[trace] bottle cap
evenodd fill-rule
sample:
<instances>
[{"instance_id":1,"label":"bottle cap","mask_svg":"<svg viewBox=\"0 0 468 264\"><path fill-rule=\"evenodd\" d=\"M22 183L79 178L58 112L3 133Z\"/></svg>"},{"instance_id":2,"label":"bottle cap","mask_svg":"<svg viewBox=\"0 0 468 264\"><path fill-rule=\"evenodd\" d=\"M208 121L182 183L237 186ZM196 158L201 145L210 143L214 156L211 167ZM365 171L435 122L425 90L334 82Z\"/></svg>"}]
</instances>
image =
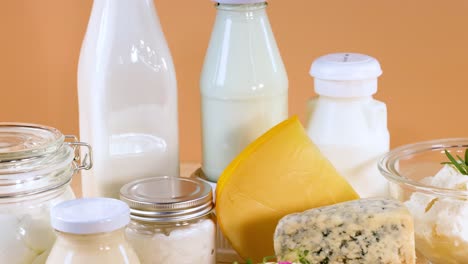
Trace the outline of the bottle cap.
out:
<instances>
[{"instance_id":1,"label":"bottle cap","mask_svg":"<svg viewBox=\"0 0 468 264\"><path fill-rule=\"evenodd\" d=\"M124 227L130 222L130 211L128 205L121 201L109 198L84 198L63 202L59 204L51 209L51 224L54 229L62 232L74 234L91 234L115 231Z\"/></svg>"},{"instance_id":2,"label":"bottle cap","mask_svg":"<svg viewBox=\"0 0 468 264\"><path fill-rule=\"evenodd\" d=\"M379 62L374 58L366 55L354 53L336 53L323 56L314 61L310 70L310 74L315 78L315 90L318 94L333 97L350 97L369 96L377 93L377 79L382 73Z\"/></svg>"},{"instance_id":3,"label":"bottle cap","mask_svg":"<svg viewBox=\"0 0 468 264\"><path fill-rule=\"evenodd\" d=\"M134 181L123 186L120 191L120 198L130 206L131 210L131 218L141 221L152 222L174 222L190 220L204 216L212 212L214 205L212 199L212 189L208 183L192 178L185 178L161 176Z\"/></svg>"},{"instance_id":4,"label":"bottle cap","mask_svg":"<svg viewBox=\"0 0 468 264\"><path fill-rule=\"evenodd\" d=\"M211 0L213 1L222 4L250 4L266 2L266 0Z\"/></svg>"}]
</instances>

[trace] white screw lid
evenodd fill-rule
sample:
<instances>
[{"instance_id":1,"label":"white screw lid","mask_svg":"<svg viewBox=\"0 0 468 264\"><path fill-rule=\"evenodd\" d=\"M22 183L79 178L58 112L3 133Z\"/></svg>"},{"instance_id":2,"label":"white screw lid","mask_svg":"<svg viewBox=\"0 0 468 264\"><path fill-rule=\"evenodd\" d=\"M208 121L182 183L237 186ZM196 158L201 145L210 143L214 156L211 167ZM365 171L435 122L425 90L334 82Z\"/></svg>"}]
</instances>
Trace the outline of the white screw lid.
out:
<instances>
[{"instance_id":1,"label":"white screw lid","mask_svg":"<svg viewBox=\"0 0 468 264\"><path fill-rule=\"evenodd\" d=\"M266 2L266 0L212 0L212 1L223 4L250 4Z\"/></svg>"},{"instance_id":2,"label":"white screw lid","mask_svg":"<svg viewBox=\"0 0 468 264\"><path fill-rule=\"evenodd\" d=\"M59 204L51 209L51 224L54 229L62 232L74 234L91 234L107 232L111 232L124 227L130 222L130 210L127 204L119 200L108 198L84 198L63 202Z\"/></svg>"},{"instance_id":3,"label":"white screw lid","mask_svg":"<svg viewBox=\"0 0 468 264\"><path fill-rule=\"evenodd\" d=\"M309 72L315 79L315 90L318 94L335 97L349 97L368 96L377 93L377 79L382 73L379 62L374 58L370 56L356 53L335 53L320 57L314 61Z\"/></svg>"}]
</instances>

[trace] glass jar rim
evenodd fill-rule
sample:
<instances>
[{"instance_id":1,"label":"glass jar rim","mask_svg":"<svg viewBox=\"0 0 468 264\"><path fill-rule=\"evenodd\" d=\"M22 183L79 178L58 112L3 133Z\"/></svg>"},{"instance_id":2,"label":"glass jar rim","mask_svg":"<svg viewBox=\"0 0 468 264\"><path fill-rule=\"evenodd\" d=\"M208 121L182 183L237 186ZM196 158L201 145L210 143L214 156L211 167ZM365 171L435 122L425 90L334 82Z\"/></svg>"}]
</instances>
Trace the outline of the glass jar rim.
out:
<instances>
[{"instance_id":1,"label":"glass jar rim","mask_svg":"<svg viewBox=\"0 0 468 264\"><path fill-rule=\"evenodd\" d=\"M15 160L28 159L40 156L44 156L56 152L62 146L65 141L65 136L57 129L48 126L26 123L0 122L0 162Z\"/></svg>"},{"instance_id":2,"label":"glass jar rim","mask_svg":"<svg viewBox=\"0 0 468 264\"><path fill-rule=\"evenodd\" d=\"M462 197L464 198L468 198L468 191L450 189L433 186L411 179L400 172L397 168L397 164L401 159L410 157L413 155L430 151L444 151L445 149L458 148L468 148L468 138L448 138L444 139L439 139L419 142L398 147L388 152L379 160L378 165L379 170L386 179L393 183L405 186L405 187L416 191L434 195L458 198Z\"/></svg>"},{"instance_id":3,"label":"glass jar rim","mask_svg":"<svg viewBox=\"0 0 468 264\"><path fill-rule=\"evenodd\" d=\"M75 136L65 136L57 129L50 127L41 125L24 123L0 123L0 198L8 198L32 195L56 189L68 183L77 170L92 168L92 154L91 147L85 143L79 142ZM82 160L77 148L82 146L88 147L88 153L84 160ZM73 141L65 141L69 139Z\"/></svg>"},{"instance_id":4,"label":"glass jar rim","mask_svg":"<svg viewBox=\"0 0 468 264\"><path fill-rule=\"evenodd\" d=\"M23 169L20 164L16 169L13 164L12 167L0 170L0 199L33 195L48 191L53 190L62 186L69 182L76 171L76 165L74 165L74 151L70 146L64 145L57 153L56 155L51 155L46 159L43 158L36 161L28 161L29 163L34 162L35 166L30 165Z\"/></svg>"}]
</instances>

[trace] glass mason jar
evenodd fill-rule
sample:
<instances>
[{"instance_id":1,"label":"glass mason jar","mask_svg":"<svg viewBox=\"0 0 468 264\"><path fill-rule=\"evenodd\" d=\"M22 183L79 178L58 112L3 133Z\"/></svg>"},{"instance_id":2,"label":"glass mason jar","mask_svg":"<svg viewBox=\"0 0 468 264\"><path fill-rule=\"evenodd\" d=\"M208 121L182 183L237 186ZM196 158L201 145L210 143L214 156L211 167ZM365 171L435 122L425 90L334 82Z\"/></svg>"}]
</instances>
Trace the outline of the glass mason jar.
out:
<instances>
[{"instance_id":1,"label":"glass mason jar","mask_svg":"<svg viewBox=\"0 0 468 264\"><path fill-rule=\"evenodd\" d=\"M52 208L51 213L51 224L57 233L57 239L47 260L47 264L80 264L84 263L93 264L140 264L137 255L125 238L125 227L130 221L130 213L128 205L119 200L108 198L83 198L64 202Z\"/></svg>"},{"instance_id":2,"label":"glass mason jar","mask_svg":"<svg viewBox=\"0 0 468 264\"><path fill-rule=\"evenodd\" d=\"M19 264L44 263L55 240L55 234L50 226L49 209L61 201L75 199L70 183L73 175L83 169L91 169L91 147L84 143L78 142L76 136L66 136L56 129L39 125L15 123L0 123L0 263ZM80 159L79 150L81 146L88 148L84 159Z\"/></svg>"},{"instance_id":3,"label":"glass mason jar","mask_svg":"<svg viewBox=\"0 0 468 264\"><path fill-rule=\"evenodd\" d=\"M132 220L128 226L126 232L127 239L136 251L141 263L146 264L156 263L161 264L194 264L216 264L215 242L216 238L216 225L213 213L212 191L210 185L197 179L170 177L165 176L145 179L132 182L122 187L121 192L121 199L130 206Z\"/></svg>"}]
</instances>

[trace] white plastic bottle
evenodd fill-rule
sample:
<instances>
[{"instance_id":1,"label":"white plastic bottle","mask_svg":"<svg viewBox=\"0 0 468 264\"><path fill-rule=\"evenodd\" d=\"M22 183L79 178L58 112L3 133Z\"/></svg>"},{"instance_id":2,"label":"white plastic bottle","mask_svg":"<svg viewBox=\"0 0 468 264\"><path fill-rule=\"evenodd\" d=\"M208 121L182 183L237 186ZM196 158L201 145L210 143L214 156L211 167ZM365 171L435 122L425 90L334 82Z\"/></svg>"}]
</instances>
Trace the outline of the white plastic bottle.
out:
<instances>
[{"instance_id":1,"label":"white plastic bottle","mask_svg":"<svg viewBox=\"0 0 468 264\"><path fill-rule=\"evenodd\" d=\"M136 179L160 175L179 176L179 166L177 87L175 73L171 56L157 16L152 0L95 0L87 31L81 51L78 74L79 109L80 119L80 137L90 143L93 147L95 165L92 170L83 174L83 193L84 197L101 196L118 198L120 189L124 184Z\"/></svg>"},{"instance_id":2,"label":"white plastic bottle","mask_svg":"<svg viewBox=\"0 0 468 264\"><path fill-rule=\"evenodd\" d=\"M362 197L388 196L388 187L386 179L380 174L377 168L377 162L380 157L389 150L389 133L387 127L387 112L386 105L371 96L377 92L377 79L382 73L379 62L372 57L360 54L346 53L338 53L324 56L317 59L312 65L310 73L314 78L315 90L318 95L310 104L311 110L307 128L308 134L321 151L350 183Z\"/></svg>"},{"instance_id":3,"label":"white plastic bottle","mask_svg":"<svg viewBox=\"0 0 468 264\"><path fill-rule=\"evenodd\" d=\"M218 0L216 5L217 15L208 50L206 56L201 79L203 152L203 171L209 180L216 182L220 175L228 164L251 142L275 125L288 117L288 81L286 72L272 32L266 11L267 3L263 0Z\"/></svg>"}]
</instances>

